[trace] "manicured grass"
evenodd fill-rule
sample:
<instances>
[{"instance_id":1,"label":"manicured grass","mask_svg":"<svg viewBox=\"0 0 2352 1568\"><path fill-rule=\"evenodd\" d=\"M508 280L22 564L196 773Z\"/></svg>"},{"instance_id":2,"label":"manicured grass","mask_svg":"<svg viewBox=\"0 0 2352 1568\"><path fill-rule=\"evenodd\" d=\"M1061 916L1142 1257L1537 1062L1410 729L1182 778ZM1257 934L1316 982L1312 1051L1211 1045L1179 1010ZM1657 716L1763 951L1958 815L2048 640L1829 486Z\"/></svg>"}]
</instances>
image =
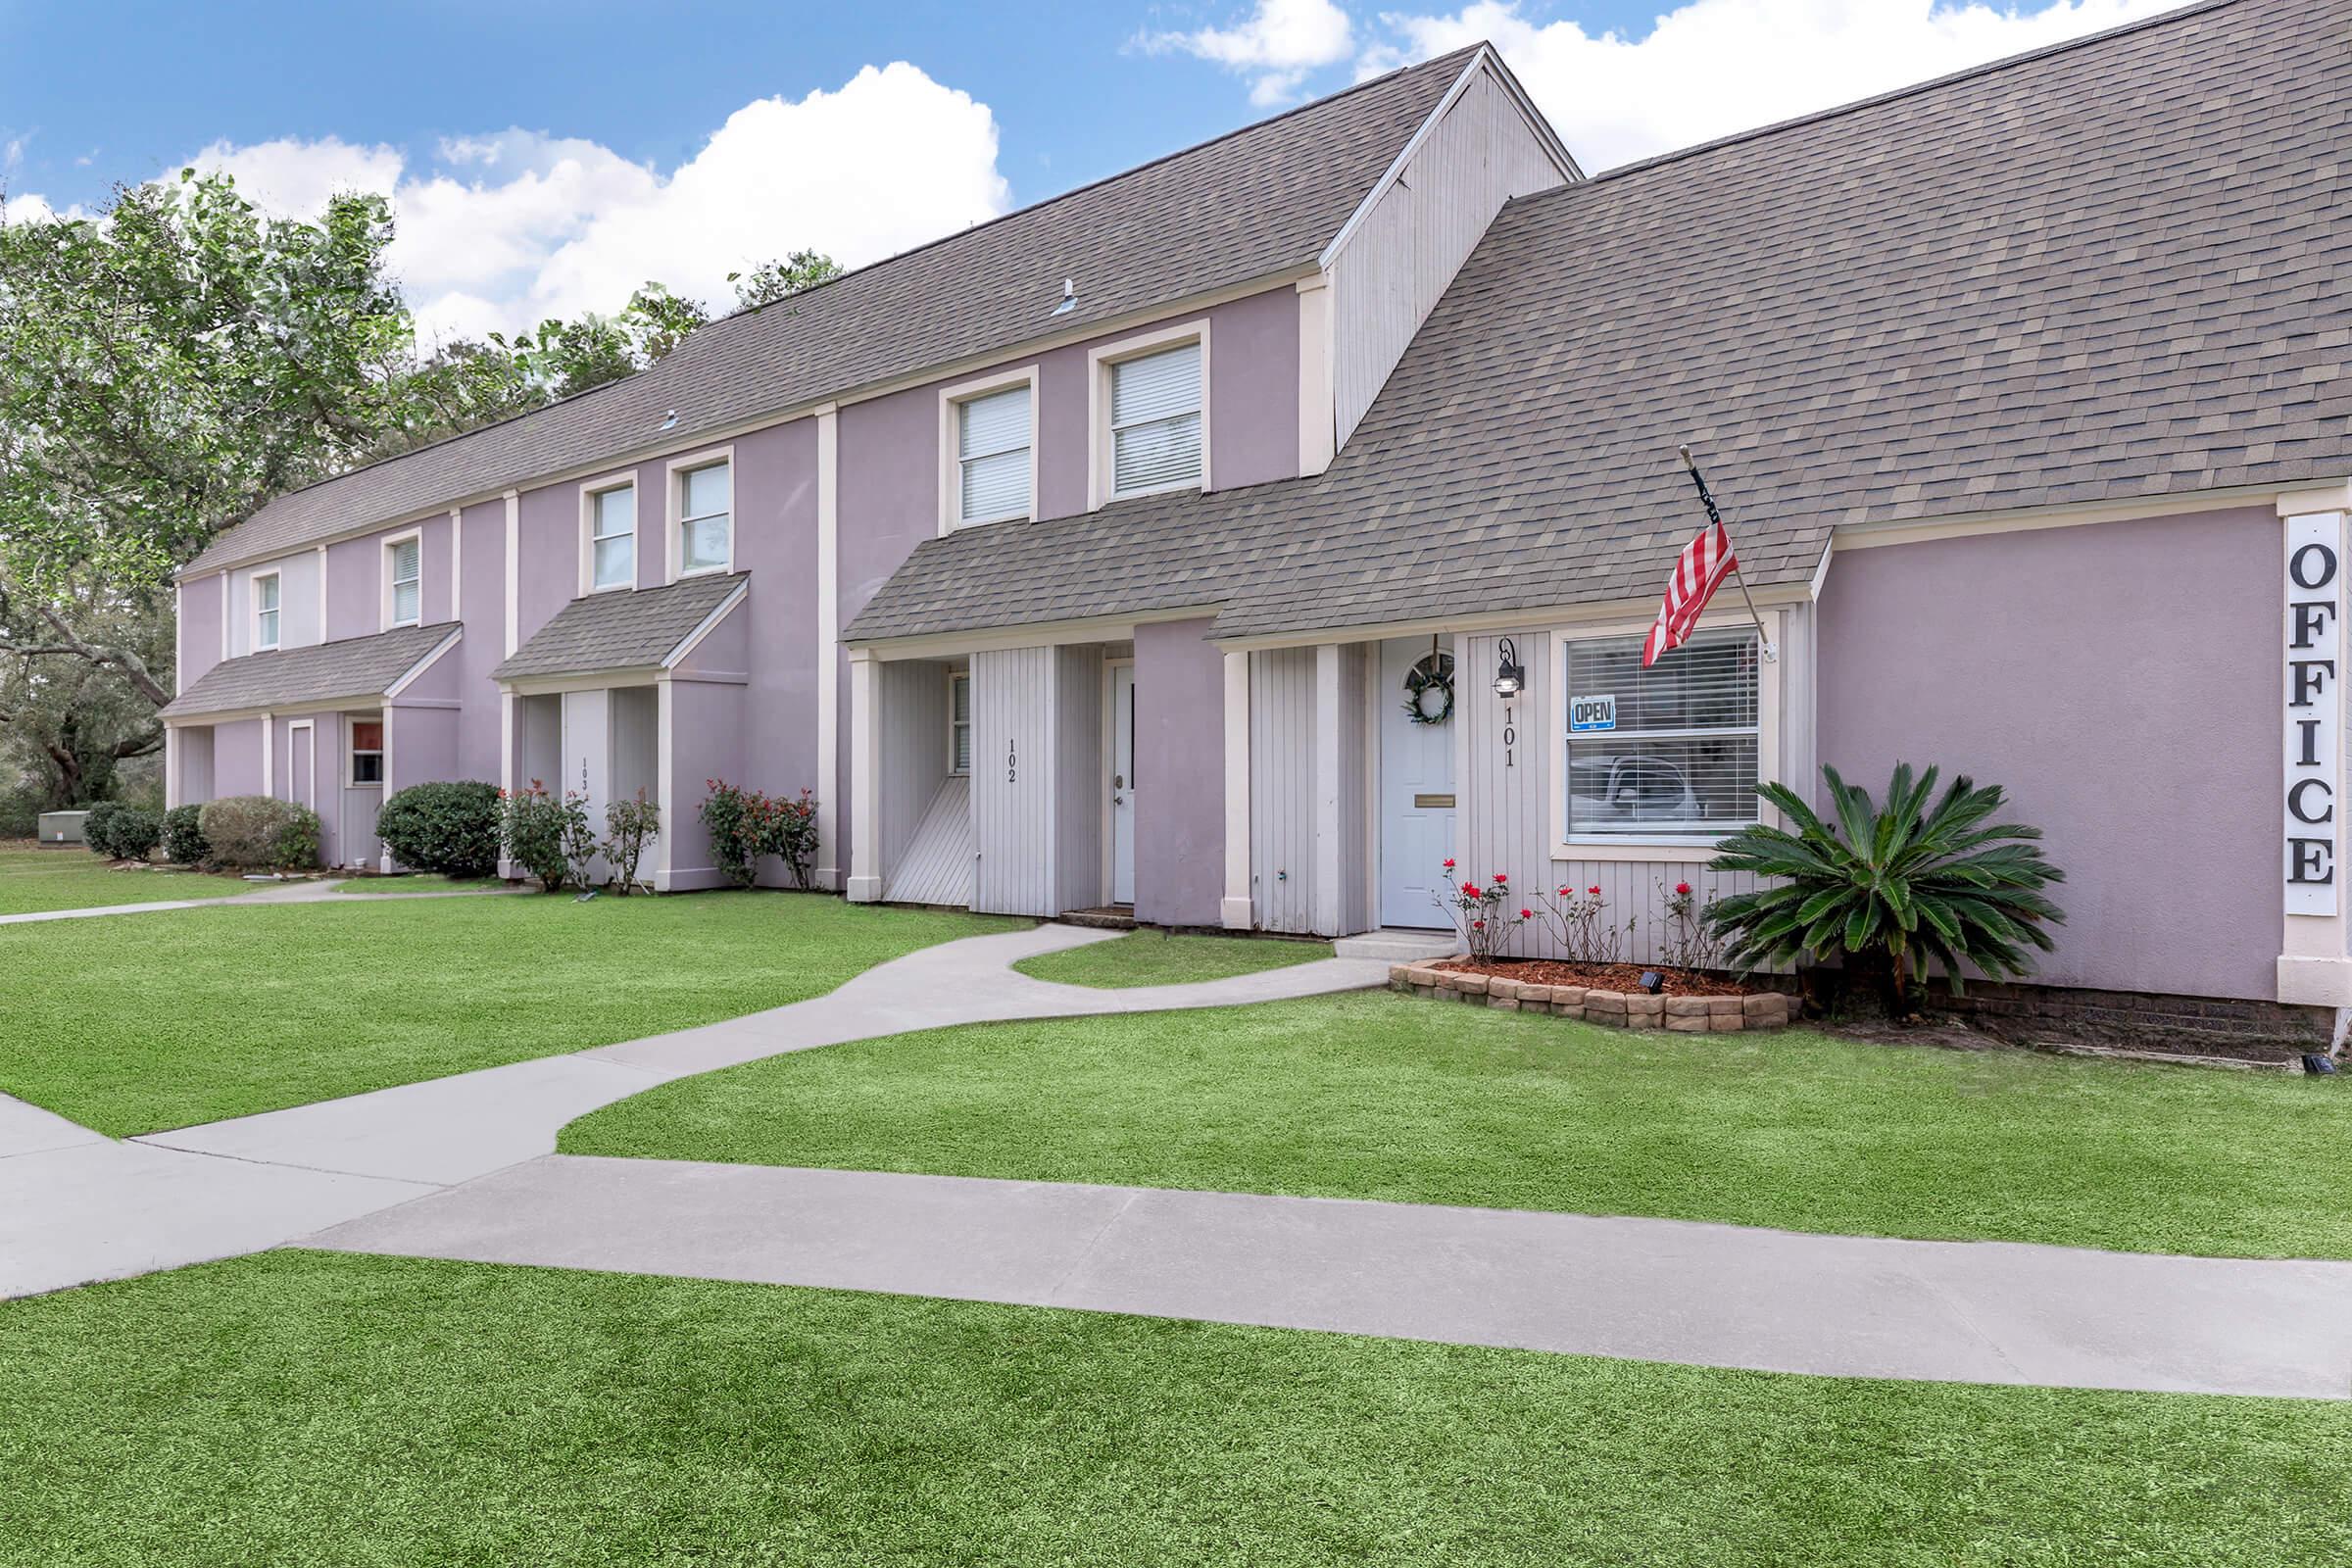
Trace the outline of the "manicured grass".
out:
<instances>
[{"instance_id":1,"label":"manicured grass","mask_svg":"<svg viewBox=\"0 0 2352 1568\"><path fill-rule=\"evenodd\" d=\"M873 963L948 939L1015 927L1020 923L945 912L855 906L824 897L729 892L667 898L506 897L229 907L0 928L0 995L8 999L0 1042L0 1090L117 1136L203 1122L635 1038L762 1009L821 994Z\"/></svg>"},{"instance_id":2,"label":"manicured grass","mask_svg":"<svg viewBox=\"0 0 2352 1568\"><path fill-rule=\"evenodd\" d=\"M2208 1254L2352 1257L2352 1196L2328 1176L2352 1142L2352 1097L2341 1081L1853 1043L1802 1032L1738 1037L1623 1033L1495 1010L1364 993L1209 1011L968 1027L801 1053L662 1087L574 1122L561 1139L566 1152L1678 1217L1823 1232L2019 1241Z\"/></svg>"},{"instance_id":3,"label":"manicured grass","mask_svg":"<svg viewBox=\"0 0 2352 1568\"><path fill-rule=\"evenodd\" d=\"M1296 965L1333 956L1331 943L1135 931L1114 939L1021 960L1012 967L1039 980L1100 988L1128 988L1202 982Z\"/></svg>"},{"instance_id":4,"label":"manicured grass","mask_svg":"<svg viewBox=\"0 0 2352 1568\"><path fill-rule=\"evenodd\" d=\"M113 869L84 847L43 848L31 841L0 841L0 915L119 905L220 897L253 890L237 878L180 870Z\"/></svg>"},{"instance_id":5,"label":"manicured grass","mask_svg":"<svg viewBox=\"0 0 2352 1568\"><path fill-rule=\"evenodd\" d=\"M1186 1564L1734 1565L2319 1565L2352 1556L2352 1404L1849 1381L1743 1373L954 1301L284 1251L0 1306L0 1473L8 1476L7 1559L43 1565L273 1563Z\"/></svg>"},{"instance_id":6,"label":"manicured grass","mask_svg":"<svg viewBox=\"0 0 2352 1568\"><path fill-rule=\"evenodd\" d=\"M406 875L354 877L340 883L339 891L371 894L406 894L459 891L497 891L507 886L500 878L459 878L441 874L404 874Z\"/></svg>"}]
</instances>

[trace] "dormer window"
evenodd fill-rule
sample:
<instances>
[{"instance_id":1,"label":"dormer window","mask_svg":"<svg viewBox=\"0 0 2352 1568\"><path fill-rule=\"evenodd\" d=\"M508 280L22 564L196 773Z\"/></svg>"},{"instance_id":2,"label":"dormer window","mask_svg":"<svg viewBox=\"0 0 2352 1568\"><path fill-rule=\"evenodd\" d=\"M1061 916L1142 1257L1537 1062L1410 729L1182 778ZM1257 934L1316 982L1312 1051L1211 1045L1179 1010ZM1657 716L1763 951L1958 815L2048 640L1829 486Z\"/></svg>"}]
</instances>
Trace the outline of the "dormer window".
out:
<instances>
[{"instance_id":1,"label":"dormer window","mask_svg":"<svg viewBox=\"0 0 2352 1568\"><path fill-rule=\"evenodd\" d=\"M1202 443L1201 348L1197 341L1164 351L1115 363L1110 368L1111 494L1118 497L1201 484Z\"/></svg>"},{"instance_id":2,"label":"dormer window","mask_svg":"<svg viewBox=\"0 0 2352 1568\"><path fill-rule=\"evenodd\" d=\"M386 542L387 559L386 622L387 627L415 626L421 622L421 553L420 536L412 534Z\"/></svg>"},{"instance_id":3,"label":"dormer window","mask_svg":"<svg viewBox=\"0 0 2352 1568\"><path fill-rule=\"evenodd\" d=\"M273 571L254 576L250 581L254 619L253 648L255 652L277 650L280 646L280 610L281 579L279 573Z\"/></svg>"},{"instance_id":4,"label":"dormer window","mask_svg":"<svg viewBox=\"0 0 2352 1568\"><path fill-rule=\"evenodd\" d=\"M1032 386L1025 382L956 404L956 424L957 499L956 521L959 525L1026 518L1032 514Z\"/></svg>"}]
</instances>

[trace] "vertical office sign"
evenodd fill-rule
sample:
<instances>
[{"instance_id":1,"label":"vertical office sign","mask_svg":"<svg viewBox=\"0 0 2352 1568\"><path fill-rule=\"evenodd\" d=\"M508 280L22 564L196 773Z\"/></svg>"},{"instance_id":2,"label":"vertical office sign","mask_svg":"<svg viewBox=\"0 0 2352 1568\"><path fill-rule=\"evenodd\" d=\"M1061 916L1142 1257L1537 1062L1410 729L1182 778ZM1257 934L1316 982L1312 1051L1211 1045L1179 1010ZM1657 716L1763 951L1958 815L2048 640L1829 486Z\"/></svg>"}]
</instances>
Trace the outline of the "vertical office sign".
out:
<instances>
[{"instance_id":1,"label":"vertical office sign","mask_svg":"<svg viewBox=\"0 0 2352 1568\"><path fill-rule=\"evenodd\" d=\"M2326 513L2285 518L2283 696L2282 872L2286 914L2332 917L2338 909L2343 620L2343 514Z\"/></svg>"}]
</instances>

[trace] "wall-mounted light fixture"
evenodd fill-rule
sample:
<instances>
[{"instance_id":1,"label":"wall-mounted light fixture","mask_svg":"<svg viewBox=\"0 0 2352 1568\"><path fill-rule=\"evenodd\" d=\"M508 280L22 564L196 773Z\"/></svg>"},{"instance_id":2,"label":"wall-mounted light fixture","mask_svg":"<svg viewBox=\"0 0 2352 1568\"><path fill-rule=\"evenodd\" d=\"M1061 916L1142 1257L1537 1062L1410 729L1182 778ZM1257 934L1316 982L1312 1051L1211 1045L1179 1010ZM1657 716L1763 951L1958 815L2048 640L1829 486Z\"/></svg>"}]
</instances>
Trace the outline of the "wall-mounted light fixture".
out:
<instances>
[{"instance_id":1,"label":"wall-mounted light fixture","mask_svg":"<svg viewBox=\"0 0 2352 1568\"><path fill-rule=\"evenodd\" d=\"M1493 688L1499 699L1509 700L1518 697L1525 688L1525 670L1519 662L1513 640L1507 637L1499 640L1499 661Z\"/></svg>"}]
</instances>

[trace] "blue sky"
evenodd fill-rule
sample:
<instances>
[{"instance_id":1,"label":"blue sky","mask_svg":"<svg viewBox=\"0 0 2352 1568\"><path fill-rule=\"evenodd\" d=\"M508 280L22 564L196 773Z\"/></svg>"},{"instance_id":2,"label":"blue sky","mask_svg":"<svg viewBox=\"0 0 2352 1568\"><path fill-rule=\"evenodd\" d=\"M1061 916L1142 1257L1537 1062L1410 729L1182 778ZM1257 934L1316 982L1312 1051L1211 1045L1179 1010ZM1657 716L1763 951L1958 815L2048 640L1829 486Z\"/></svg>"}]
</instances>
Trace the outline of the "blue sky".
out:
<instances>
[{"instance_id":1,"label":"blue sky","mask_svg":"<svg viewBox=\"0 0 2352 1568\"><path fill-rule=\"evenodd\" d=\"M403 279L421 314L454 333L619 303L632 277L650 271L713 298L725 270L805 243L858 263L1212 135L1375 71L1480 36L1493 37L1590 170L2161 10L2167 0L1249 0L1188 5L831 5L526 3L308 4L0 0L0 169L14 216L100 204L113 181L150 178L203 153L266 205L296 213L349 184L384 189L401 211Z\"/></svg>"}]
</instances>

